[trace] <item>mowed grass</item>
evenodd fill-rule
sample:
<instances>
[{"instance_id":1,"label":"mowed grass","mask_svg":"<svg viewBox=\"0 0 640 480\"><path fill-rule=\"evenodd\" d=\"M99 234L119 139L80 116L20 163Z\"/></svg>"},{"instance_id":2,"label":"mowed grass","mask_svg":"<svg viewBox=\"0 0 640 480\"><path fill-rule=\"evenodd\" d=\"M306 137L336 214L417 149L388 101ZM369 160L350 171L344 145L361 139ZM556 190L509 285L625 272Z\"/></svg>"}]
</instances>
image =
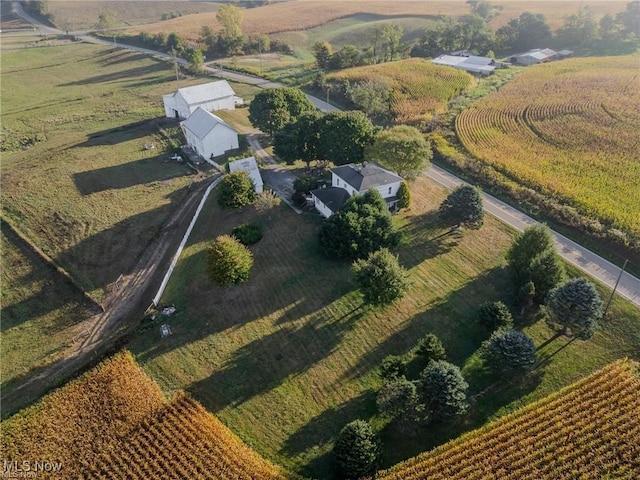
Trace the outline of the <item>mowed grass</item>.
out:
<instances>
[{"instance_id":1,"label":"mowed grass","mask_svg":"<svg viewBox=\"0 0 640 480\"><path fill-rule=\"evenodd\" d=\"M501 89L479 100L456 118L456 131L466 148L477 157L492 165L531 188L556 196L578 207L582 213L639 236L640 229L640 91L637 87L640 57L634 56L577 58L529 68Z\"/></svg>"},{"instance_id":2,"label":"mowed grass","mask_svg":"<svg viewBox=\"0 0 640 480\"><path fill-rule=\"evenodd\" d=\"M60 274L47 264L4 225L0 237L2 256L2 316L0 340L0 375L2 392L8 392L13 380L29 373L29 371L54 361L64 354L66 350L74 344L74 337L80 334L86 327L83 322L90 316L92 307L76 288L69 284Z\"/></svg>"},{"instance_id":3,"label":"mowed grass","mask_svg":"<svg viewBox=\"0 0 640 480\"><path fill-rule=\"evenodd\" d=\"M172 151L171 142L183 142L177 124L165 122L161 95L176 90L175 75L170 65L140 54L91 45L80 44L61 47L35 48L2 53L2 106L3 114L2 143L2 190L3 216L70 273L97 300L103 299L109 286L121 273L126 275L172 209L185 196L192 179L192 171L185 166L168 160ZM204 79L183 80L180 84L203 83Z\"/></svg>"},{"instance_id":4,"label":"mowed grass","mask_svg":"<svg viewBox=\"0 0 640 480\"><path fill-rule=\"evenodd\" d=\"M464 232L463 237L443 236L433 213L448 192L423 177L413 186L414 208L396 218L403 234L403 242L397 250L402 264L410 269L412 286L407 296L395 305L377 311L365 308L351 278L350 265L325 259L319 255L315 238L321 221L314 215L296 215L285 206L259 215L251 206L239 211L223 211L210 199L161 301L177 305L175 316L154 320L129 346L143 366L168 394L184 388L257 451L273 461L314 478L333 478L332 442L343 425L356 418L371 419L382 434L386 446L383 466L389 466L486 422L487 418L526 394L526 401L538 398L631 351L639 351L640 339L627 333L640 318L640 312L616 299L611 312L616 325L590 342L575 342L561 351L571 359L569 369L555 357L533 381L493 388L474 379L477 411L459 424L429 429L410 437L384 425L376 416L374 391L380 384L376 369L386 354L409 355L422 335L432 331L442 339L451 361L461 366L474 361L474 353L488 334L475 321L476 308L485 300L510 299L511 280L502 266L504 253L513 233L490 216L481 230ZM252 248L255 261L248 283L230 288L216 287L206 276L206 244L212 238L250 220L265 225L265 237ZM552 334L537 323L530 327L540 344ZM161 340L158 327L166 321L174 334ZM465 370L476 376L470 364ZM616 335L623 339L615 346ZM422 367L413 362L414 371Z\"/></svg>"},{"instance_id":5,"label":"mowed grass","mask_svg":"<svg viewBox=\"0 0 640 480\"><path fill-rule=\"evenodd\" d=\"M388 17L390 21L395 18L412 16L416 17L450 15L458 16L469 13L470 9L464 0L450 1L432 1L426 2L414 0L404 1L376 0L366 2L337 0L327 1L311 0L272 3L268 5L244 10L243 31L247 34L271 34L306 30L325 25L352 15L370 14ZM615 13L625 10L626 1L586 0L581 3L576 1L550 2L546 0L526 2L516 2L508 0L502 0L491 3L502 7L501 14L490 22L494 29L506 24L510 19L517 17L524 12L541 13L545 15L553 30L562 26L565 17L578 11L581 6L589 6L597 20L608 13ZM215 31L220 27L213 12L187 16L130 29L126 32L136 34L142 31L152 33L175 31L189 41L198 41L202 25L210 25Z\"/></svg>"}]
</instances>

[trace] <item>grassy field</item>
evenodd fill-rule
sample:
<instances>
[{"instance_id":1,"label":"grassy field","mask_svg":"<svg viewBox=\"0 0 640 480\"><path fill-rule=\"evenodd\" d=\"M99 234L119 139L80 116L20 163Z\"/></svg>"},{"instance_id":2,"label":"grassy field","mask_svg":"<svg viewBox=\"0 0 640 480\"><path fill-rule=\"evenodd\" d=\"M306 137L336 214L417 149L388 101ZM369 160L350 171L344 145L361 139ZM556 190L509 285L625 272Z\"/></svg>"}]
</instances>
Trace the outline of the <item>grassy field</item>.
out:
<instances>
[{"instance_id":1,"label":"grassy field","mask_svg":"<svg viewBox=\"0 0 640 480\"><path fill-rule=\"evenodd\" d=\"M74 337L82 333L86 326L84 321L91 315L93 306L85 299L79 291L68 282L7 227L3 225L0 236L2 256L2 281L1 288L2 318L0 340L0 356L2 360L0 367L1 388L5 392L9 391L13 380L27 374L32 370L54 361L64 354L67 349L74 344Z\"/></svg>"},{"instance_id":2,"label":"grassy field","mask_svg":"<svg viewBox=\"0 0 640 480\"><path fill-rule=\"evenodd\" d=\"M195 401L183 395L178 396L168 403L164 399L160 390L138 366L129 353L121 353L108 359L76 380L48 395L35 405L2 422L2 436L0 440L4 459L16 461L19 467L29 460L33 469L35 461L59 464L61 469L50 473L39 472L38 478L166 478L168 474L173 478L232 478L240 480L289 478L283 471L261 458Z\"/></svg>"},{"instance_id":3,"label":"grassy field","mask_svg":"<svg viewBox=\"0 0 640 480\"><path fill-rule=\"evenodd\" d=\"M458 479L470 480L492 478L520 480L538 480L544 478L637 478L640 472L637 450L640 439L640 380L637 362L618 361L555 394L545 398L424 455L398 465L376 477L385 480L449 480Z\"/></svg>"},{"instance_id":4,"label":"grassy field","mask_svg":"<svg viewBox=\"0 0 640 480\"><path fill-rule=\"evenodd\" d=\"M396 305L380 310L365 309L350 277L349 266L319 257L315 237L320 220L314 215L300 217L283 206L266 216L248 207L240 211L221 211L211 199L204 209L208 220L198 224L162 299L177 306L178 311L171 319L154 321L129 346L142 366L170 394L184 388L257 451L276 463L314 478L333 478L332 443L342 426L355 418L371 419L384 437L386 467L454 438L463 431L482 425L491 416L548 394L625 354L638 355L640 341L633 328L640 319L639 311L616 299L610 321L592 341L568 343L560 338L541 350L551 361L528 381L495 388L474 372L474 353L488 334L473 319L480 302L501 298L508 301L511 281L502 266L504 251L513 233L490 217L479 232L467 232L461 237L441 237L433 212L447 192L424 178L414 185L414 208L396 219L403 233L403 243L398 249L401 263L410 269L412 285L409 294ZM466 369L476 398L473 413L454 425L431 427L414 436L398 433L376 417L374 389L378 387L377 367L384 356L410 354L420 336L433 331L443 340L451 361ZM205 275L205 242L249 220L265 224L265 237L252 248L255 261L249 282L237 287L222 289L212 284ZM539 345L553 335L542 322L533 322L525 327ZM165 320L171 325L173 335L160 340L158 329Z\"/></svg>"},{"instance_id":5,"label":"grassy field","mask_svg":"<svg viewBox=\"0 0 640 480\"><path fill-rule=\"evenodd\" d=\"M469 12L469 7L464 0L450 1L439 0L426 2L414 0L404 1L376 0L367 2L335 0L329 1L307 0L283 2L245 10L244 15L243 31L248 35L264 33L269 34L306 30L328 24L333 21L354 15L367 14L387 17L390 21L395 18L449 15L461 15ZM615 13L625 10L626 1L618 1L596 0L553 2L546 0L520 2L502 0L491 3L504 7L499 16L492 20L491 25L496 28L505 24L511 19L526 11L545 14L552 30L561 26L566 16L575 13L582 6L588 5L597 19L608 13ZM214 13L205 13L186 16L163 22L130 29L126 32L135 34L142 31L154 33L175 31L190 41L197 41L202 25L209 25L216 31L219 27Z\"/></svg>"},{"instance_id":6,"label":"grassy field","mask_svg":"<svg viewBox=\"0 0 640 480\"><path fill-rule=\"evenodd\" d=\"M97 299L103 298L110 284L127 272L177 202L182 201L194 173L184 165L169 161L173 146L183 141L177 125L164 120L161 95L176 89L175 75L170 65L139 54L82 44L62 47L35 48L2 53L2 99L3 123L1 135L3 152L2 177L3 215L67 270ZM250 98L255 89L242 86L238 93ZM204 82L204 79L181 79L181 86Z\"/></svg>"},{"instance_id":7,"label":"grassy field","mask_svg":"<svg viewBox=\"0 0 640 480\"><path fill-rule=\"evenodd\" d=\"M578 207L581 212L636 235L640 234L640 146L640 90L635 88L640 60L639 56L621 56L571 59L530 68L500 90L481 99L457 117L456 128L459 138L471 153L532 188L560 198Z\"/></svg>"},{"instance_id":8,"label":"grassy field","mask_svg":"<svg viewBox=\"0 0 640 480\"><path fill-rule=\"evenodd\" d=\"M351 68L327 75L327 82L332 83L339 83L347 81L353 84L379 79L391 84L391 93L390 108L397 124L424 124L436 114L445 112L448 107L448 102L476 83L473 77L468 73L452 68L433 65L429 60L417 58L403 60L375 65Z\"/></svg>"}]
</instances>

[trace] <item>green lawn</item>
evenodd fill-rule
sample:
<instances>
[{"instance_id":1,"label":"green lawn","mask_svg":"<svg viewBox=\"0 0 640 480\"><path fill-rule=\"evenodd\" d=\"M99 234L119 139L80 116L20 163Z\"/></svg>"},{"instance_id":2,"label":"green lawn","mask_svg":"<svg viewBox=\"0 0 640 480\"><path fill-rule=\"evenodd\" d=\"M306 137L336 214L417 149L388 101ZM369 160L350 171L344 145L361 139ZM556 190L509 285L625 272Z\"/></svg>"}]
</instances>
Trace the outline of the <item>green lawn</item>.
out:
<instances>
[{"instance_id":1,"label":"green lawn","mask_svg":"<svg viewBox=\"0 0 640 480\"><path fill-rule=\"evenodd\" d=\"M611 318L619 318L616 329L608 328L589 343L575 342L556 355L531 381L478 392L485 378L471 379L475 410L456 425L428 429L408 438L375 417L375 389L379 383L375 369L387 354L409 354L421 336L433 331L442 339L452 362L464 367L487 335L474 321L475 310L484 300L507 299L512 287L507 273L502 267L504 251L513 234L508 228L489 217L481 231L464 233L463 237L438 237L442 232L436 225L433 212L446 193L440 186L421 178L414 187L414 209L396 218L405 237L398 251L401 263L410 269L412 284L409 294L396 305L380 310L363 309L347 264L326 260L317 254L316 235L320 220L314 215L296 215L285 206L256 220L265 224L265 237L252 248L256 260L249 283L225 289L212 285L205 276L205 245L208 240L258 216L251 206L239 211L220 211L214 200L210 200L162 300L177 305L178 313L169 319L157 319L129 345L144 368L169 393L185 388L250 445L277 463L315 478L332 478L331 444L342 425L356 418L372 419L386 443L384 466L388 466L486 422L487 418L521 398L525 401L538 398L633 350L637 354L640 338L627 332L640 318L640 312L616 301ZM527 326L539 345L551 335L541 324ZM174 335L160 340L158 328L165 321L170 324ZM423 366L414 361L410 368L418 373ZM558 339L544 353L562 345ZM619 345L624 343L629 349L620 352Z\"/></svg>"}]
</instances>

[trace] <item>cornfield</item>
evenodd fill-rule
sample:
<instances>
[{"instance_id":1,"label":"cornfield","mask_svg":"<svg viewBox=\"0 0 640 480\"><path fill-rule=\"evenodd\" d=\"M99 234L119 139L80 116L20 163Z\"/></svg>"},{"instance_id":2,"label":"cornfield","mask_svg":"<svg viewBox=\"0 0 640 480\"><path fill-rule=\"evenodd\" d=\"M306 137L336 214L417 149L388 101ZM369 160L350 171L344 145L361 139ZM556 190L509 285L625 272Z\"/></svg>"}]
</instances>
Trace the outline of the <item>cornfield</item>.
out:
<instances>
[{"instance_id":1,"label":"cornfield","mask_svg":"<svg viewBox=\"0 0 640 480\"><path fill-rule=\"evenodd\" d=\"M495 421L481 429L463 436L432 451L409 460L379 474L376 478L383 480L453 479L512 479L516 480L630 478L640 478L640 381L637 363L627 360L620 360L551 396Z\"/></svg>"},{"instance_id":2,"label":"cornfield","mask_svg":"<svg viewBox=\"0 0 640 480\"><path fill-rule=\"evenodd\" d=\"M472 154L532 188L560 198L600 221L636 234L640 233L640 111L640 94L637 56L574 59L532 67L498 91L480 100L459 115L456 121L457 135Z\"/></svg>"},{"instance_id":3,"label":"cornfield","mask_svg":"<svg viewBox=\"0 0 640 480\"><path fill-rule=\"evenodd\" d=\"M383 79L387 82L391 82L392 91L391 110L395 117L397 123L415 124L429 120L432 115L446 111L448 101L457 96L472 84L473 79L468 73L451 68L433 65L430 61L416 58L399 61L353 68L329 75L327 80L347 80L352 84L363 82L369 80Z\"/></svg>"},{"instance_id":4,"label":"cornfield","mask_svg":"<svg viewBox=\"0 0 640 480\"><path fill-rule=\"evenodd\" d=\"M194 400L182 394L169 403L165 402L159 388L138 366L130 353L121 353L107 360L81 377L45 397L37 404L20 412L2 423L2 438L0 444L4 459L17 462L20 467L23 461L61 463L61 470L56 472L38 472L38 478L88 478L153 479L166 478L265 479L288 478L279 468L261 458Z\"/></svg>"}]
</instances>

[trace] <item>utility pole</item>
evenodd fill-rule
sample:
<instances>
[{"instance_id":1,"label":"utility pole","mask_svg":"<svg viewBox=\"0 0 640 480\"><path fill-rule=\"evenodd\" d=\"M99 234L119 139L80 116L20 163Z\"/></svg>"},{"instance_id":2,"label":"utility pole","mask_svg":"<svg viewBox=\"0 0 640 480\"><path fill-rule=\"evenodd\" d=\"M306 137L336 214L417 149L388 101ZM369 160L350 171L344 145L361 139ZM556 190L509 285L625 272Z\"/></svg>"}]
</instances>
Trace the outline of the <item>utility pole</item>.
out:
<instances>
[{"instance_id":1,"label":"utility pole","mask_svg":"<svg viewBox=\"0 0 640 480\"><path fill-rule=\"evenodd\" d=\"M174 48L172 46L171 53L172 51L172 56L174 63L175 72L176 76L177 88L178 90L180 88L179 81L179 73L177 61Z\"/></svg>"},{"instance_id":2,"label":"utility pole","mask_svg":"<svg viewBox=\"0 0 640 480\"><path fill-rule=\"evenodd\" d=\"M617 288L625 269L629 259L625 259L625 261L618 277L610 297L607 303L603 313L602 315L602 319L604 319L611 303L615 294Z\"/></svg>"}]
</instances>

